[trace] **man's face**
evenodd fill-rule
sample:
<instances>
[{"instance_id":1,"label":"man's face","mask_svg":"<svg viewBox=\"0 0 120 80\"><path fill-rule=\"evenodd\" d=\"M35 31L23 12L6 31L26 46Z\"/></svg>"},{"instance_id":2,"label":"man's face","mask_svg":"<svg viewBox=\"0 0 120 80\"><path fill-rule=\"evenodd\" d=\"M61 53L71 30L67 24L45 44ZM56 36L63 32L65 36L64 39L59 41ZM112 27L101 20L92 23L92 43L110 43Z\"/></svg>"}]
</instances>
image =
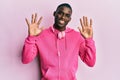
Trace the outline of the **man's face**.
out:
<instances>
[{"instance_id":1,"label":"man's face","mask_svg":"<svg viewBox=\"0 0 120 80\"><path fill-rule=\"evenodd\" d=\"M55 22L55 27L59 28L57 29L64 28L65 28L68 23L71 19L71 16L72 12L70 8L63 6L59 8L54 12Z\"/></svg>"}]
</instances>

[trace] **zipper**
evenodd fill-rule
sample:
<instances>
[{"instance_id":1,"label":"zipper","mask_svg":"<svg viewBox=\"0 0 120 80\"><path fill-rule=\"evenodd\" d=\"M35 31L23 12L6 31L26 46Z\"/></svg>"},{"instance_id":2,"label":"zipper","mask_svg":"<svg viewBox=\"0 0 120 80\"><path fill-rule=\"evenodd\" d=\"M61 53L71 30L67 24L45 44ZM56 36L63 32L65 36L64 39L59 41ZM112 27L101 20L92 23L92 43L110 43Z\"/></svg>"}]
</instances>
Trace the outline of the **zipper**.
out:
<instances>
[{"instance_id":1,"label":"zipper","mask_svg":"<svg viewBox=\"0 0 120 80\"><path fill-rule=\"evenodd\" d=\"M59 44L59 39L57 39L57 49L58 61L58 80L60 80L60 57Z\"/></svg>"},{"instance_id":2,"label":"zipper","mask_svg":"<svg viewBox=\"0 0 120 80\"><path fill-rule=\"evenodd\" d=\"M58 51L58 80L60 80L60 51Z\"/></svg>"}]
</instances>

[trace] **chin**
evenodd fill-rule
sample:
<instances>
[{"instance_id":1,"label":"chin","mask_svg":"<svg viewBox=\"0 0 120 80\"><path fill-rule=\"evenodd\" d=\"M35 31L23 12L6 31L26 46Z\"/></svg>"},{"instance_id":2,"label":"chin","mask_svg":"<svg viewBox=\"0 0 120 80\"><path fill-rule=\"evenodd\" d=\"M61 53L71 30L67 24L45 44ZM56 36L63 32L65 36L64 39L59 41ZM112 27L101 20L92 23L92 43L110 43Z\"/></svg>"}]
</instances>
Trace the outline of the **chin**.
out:
<instances>
[{"instance_id":1,"label":"chin","mask_svg":"<svg viewBox=\"0 0 120 80\"><path fill-rule=\"evenodd\" d=\"M65 28L66 27L65 23L64 25L60 24L58 24L58 27L61 28Z\"/></svg>"}]
</instances>

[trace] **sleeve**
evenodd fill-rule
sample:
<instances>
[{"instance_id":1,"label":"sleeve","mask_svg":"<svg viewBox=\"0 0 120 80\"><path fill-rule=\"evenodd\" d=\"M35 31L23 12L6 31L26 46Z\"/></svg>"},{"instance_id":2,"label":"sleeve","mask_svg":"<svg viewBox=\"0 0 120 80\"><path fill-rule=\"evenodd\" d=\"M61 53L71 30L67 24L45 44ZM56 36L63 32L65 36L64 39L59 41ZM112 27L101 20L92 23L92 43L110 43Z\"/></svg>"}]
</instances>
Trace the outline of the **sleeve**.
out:
<instances>
[{"instance_id":1,"label":"sleeve","mask_svg":"<svg viewBox=\"0 0 120 80\"><path fill-rule=\"evenodd\" d=\"M93 67L95 65L96 59L96 49L94 40L91 38L87 39L85 39L80 43L79 54L82 61L90 67Z\"/></svg>"},{"instance_id":2,"label":"sleeve","mask_svg":"<svg viewBox=\"0 0 120 80\"><path fill-rule=\"evenodd\" d=\"M28 36L25 40L24 47L23 45L22 58L22 63L25 64L29 63L30 62L36 57L38 50L37 51L36 41L36 37L34 36Z\"/></svg>"}]
</instances>

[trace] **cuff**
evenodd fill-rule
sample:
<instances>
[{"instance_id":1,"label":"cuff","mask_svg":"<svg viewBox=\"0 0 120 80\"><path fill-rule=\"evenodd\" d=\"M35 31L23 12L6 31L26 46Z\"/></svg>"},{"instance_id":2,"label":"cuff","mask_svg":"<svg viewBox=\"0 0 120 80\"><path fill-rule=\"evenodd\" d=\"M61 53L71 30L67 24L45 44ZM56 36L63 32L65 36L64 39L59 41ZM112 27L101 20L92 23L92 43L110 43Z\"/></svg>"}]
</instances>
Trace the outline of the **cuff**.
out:
<instances>
[{"instance_id":1,"label":"cuff","mask_svg":"<svg viewBox=\"0 0 120 80\"><path fill-rule=\"evenodd\" d=\"M86 41L85 42L88 44L94 43L94 42L93 38L88 38L84 40Z\"/></svg>"},{"instance_id":2,"label":"cuff","mask_svg":"<svg viewBox=\"0 0 120 80\"><path fill-rule=\"evenodd\" d=\"M36 38L38 37L35 36L28 36L25 41L25 42L30 43L35 43L36 42Z\"/></svg>"}]
</instances>

